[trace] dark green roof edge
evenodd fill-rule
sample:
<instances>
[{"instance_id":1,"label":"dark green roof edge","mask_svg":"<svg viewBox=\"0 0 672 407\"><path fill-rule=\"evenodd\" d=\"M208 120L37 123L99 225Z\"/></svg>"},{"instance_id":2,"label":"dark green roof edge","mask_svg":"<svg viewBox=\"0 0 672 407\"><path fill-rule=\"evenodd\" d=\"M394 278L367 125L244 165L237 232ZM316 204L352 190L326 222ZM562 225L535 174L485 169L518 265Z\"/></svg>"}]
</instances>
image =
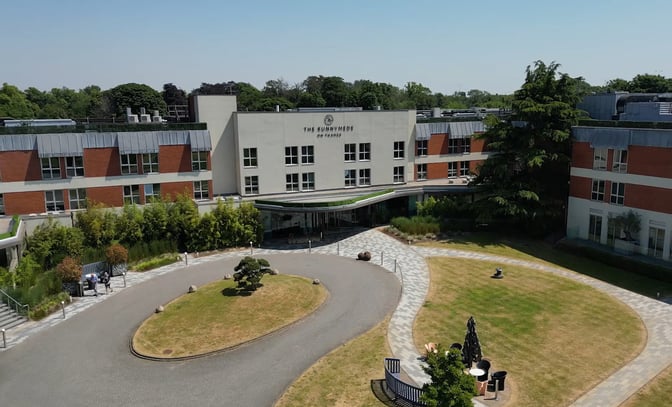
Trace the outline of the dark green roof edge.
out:
<instances>
[{"instance_id":1,"label":"dark green roof edge","mask_svg":"<svg viewBox=\"0 0 672 407\"><path fill-rule=\"evenodd\" d=\"M354 198L339 201L325 202L287 202L268 200L255 200L255 204L266 205L270 205L284 207L295 207L299 208L322 207L330 207L350 205L358 202L364 200L380 196L394 192L394 189L386 189L386 190L374 192L369 194Z\"/></svg>"}]
</instances>

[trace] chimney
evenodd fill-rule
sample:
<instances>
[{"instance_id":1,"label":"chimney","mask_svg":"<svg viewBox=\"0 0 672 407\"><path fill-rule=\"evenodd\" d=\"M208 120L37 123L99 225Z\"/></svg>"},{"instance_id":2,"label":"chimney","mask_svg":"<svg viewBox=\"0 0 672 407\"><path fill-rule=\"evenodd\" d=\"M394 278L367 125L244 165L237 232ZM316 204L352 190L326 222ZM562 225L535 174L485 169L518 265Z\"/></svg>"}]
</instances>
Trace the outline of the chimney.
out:
<instances>
[{"instance_id":1,"label":"chimney","mask_svg":"<svg viewBox=\"0 0 672 407\"><path fill-rule=\"evenodd\" d=\"M146 114L145 107L141 107L140 110L140 114L142 115Z\"/></svg>"}]
</instances>

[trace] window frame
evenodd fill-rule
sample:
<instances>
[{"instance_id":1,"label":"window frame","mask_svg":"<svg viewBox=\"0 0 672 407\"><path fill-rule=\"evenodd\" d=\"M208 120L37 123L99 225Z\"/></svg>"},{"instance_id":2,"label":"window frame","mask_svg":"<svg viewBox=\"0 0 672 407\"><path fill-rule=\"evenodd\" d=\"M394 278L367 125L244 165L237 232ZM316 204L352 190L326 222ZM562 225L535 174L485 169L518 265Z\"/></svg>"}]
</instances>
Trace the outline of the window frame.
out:
<instances>
[{"instance_id":1,"label":"window frame","mask_svg":"<svg viewBox=\"0 0 672 407\"><path fill-rule=\"evenodd\" d=\"M41 167L42 180L49 179L61 179L60 160L58 157L43 157L40 159ZM48 165L45 167L45 160ZM45 174L49 174L49 175L45 177ZM56 166L53 166L55 162Z\"/></svg>"},{"instance_id":2,"label":"window frame","mask_svg":"<svg viewBox=\"0 0 672 407\"><path fill-rule=\"evenodd\" d=\"M152 198L160 199L161 197L161 184L159 183L153 183L149 184L144 184L143 190L144 194L145 203L150 203L152 200ZM152 189L152 193L150 194L147 193L148 189L148 185Z\"/></svg>"},{"instance_id":3,"label":"window frame","mask_svg":"<svg viewBox=\"0 0 672 407\"><path fill-rule=\"evenodd\" d=\"M371 159L371 143L359 143L359 152L358 157L359 161L370 161Z\"/></svg>"},{"instance_id":4,"label":"window frame","mask_svg":"<svg viewBox=\"0 0 672 407\"><path fill-rule=\"evenodd\" d=\"M605 191L605 180L593 179L591 185L591 200L596 201L604 201Z\"/></svg>"},{"instance_id":5,"label":"window frame","mask_svg":"<svg viewBox=\"0 0 672 407\"><path fill-rule=\"evenodd\" d=\"M607 169L608 153L608 148L594 148L593 157L593 170L603 171Z\"/></svg>"},{"instance_id":6,"label":"window frame","mask_svg":"<svg viewBox=\"0 0 672 407\"><path fill-rule=\"evenodd\" d=\"M450 161L452 162L448 162L448 178L456 178L458 175L458 162L456 161Z\"/></svg>"},{"instance_id":7,"label":"window frame","mask_svg":"<svg viewBox=\"0 0 672 407\"><path fill-rule=\"evenodd\" d=\"M467 137L460 139L461 140L460 147L462 154L470 154L471 152L471 138Z\"/></svg>"},{"instance_id":8,"label":"window frame","mask_svg":"<svg viewBox=\"0 0 672 407\"><path fill-rule=\"evenodd\" d=\"M86 208L86 188L78 188L76 189L69 189L68 194L70 210L82 209ZM74 197L72 196L74 192Z\"/></svg>"},{"instance_id":9,"label":"window frame","mask_svg":"<svg viewBox=\"0 0 672 407\"><path fill-rule=\"evenodd\" d=\"M299 164L298 151L298 146L285 146L285 165L288 166L292 166L297 165Z\"/></svg>"},{"instance_id":10,"label":"window frame","mask_svg":"<svg viewBox=\"0 0 672 407\"><path fill-rule=\"evenodd\" d=\"M622 173L627 173L628 149L618 149L614 151L613 155L612 170L613 172Z\"/></svg>"},{"instance_id":11,"label":"window frame","mask_svg":"<svg viewBox=\"0 0 672 407\"><path fill-rule=\"evenodd\" d=\"M594 241L600 244L601 238L601 233L602 227L603 217L604 216L590 213L589 215L588 236L588 240Z\"/></svg>"},{"instance_id":12,"label":"window frame","mask_svg":"<svg viewBox=\"0 0 672 407\"><path fill-rule=\"evenodd\" d=\"M203 171L207 171L207 165L208 151L191 151L191 164L192 172Z\"/></svg>"},{"instance_id":13,"label":"window frame","mask_svg":"<svg viewBox=\"0 0 672 407\"><path fill-rule=\"evenodd\" d=\"M416 164L416 180L418 181L422 181L427 180L427 165L426 163Z\"/></svg>"},{"instance_id":14,"label":"window frame","mask_svg":"<svg viewBox=\"0 0 672 407\"><path fill-rule=\"evenodd\" d=\"M469 161L461 161L459 167L459 176L462 177L468 177L470 174Z\"/></svg>"},{"instance_id":15,"label":"window frame","mask_svg":"<svg viewBox=\"0 0 672 407\"><path fill-rule=\"evenodd\" d=\"M141 153L141 159L143 171L143 174L152 174L159 173L159 153Z\"/></svg>"},{"instance_id":16,"label":"window frame","mask_svg":"<svg viewBox=\"0 0 672 407\"><path fill-rule=\"evenodd\" d=\"M129 185L123 185L122 197L124 205L131 204L135 204L139 205L141 203L140 199L139 184L133 184Z\"/></svg>"},{"instance_id":17,"label":"window frame","mask_svg":"<svg viewBox=\"0 0 672 407\"><path fill-rule=\"evenodd\" d=\"M195 200L200 201L206 200L210 199L209 190L209 184L207 180L193 181L193 195Z\"/></svg>"},{"instance_id":18,"label":"window frame","mask_svg":"<svg viewBox=\"0 0 672 407\"><path fill-rule=\"evenodd\" d=\"M138 167L137 154L120 154L120 166L122 175L134 175L138 174Z\"/></svg>"},{"instance_id":19,"label":"window frame","mask_svg":"<svg viewBox=\"0 0 672 407\"><path fill-rule=\"evenodd\" d=\"M314 145L308 145L304 146L301 146L301 164L304 165L311 165L315 163L314 150Z\"/></svg>"},{"instance_id":20,"label":"window frame","mask_svg":"<svg viewBox=\"0 0 672 407\"><path fill-rule=\"evenodd\" d=\"M448 154L456 154L460 153L461 149L460 148L460 139L454 138L448 140Z\"/></svg>"},{"instance_id":21,"label":"window frame","mask_svg":"<svg viewBox=\"0 0 672 407\"><path fill-rule=\"evenodd\" d=\"M313 172L305 172L307 173L302 173L302 177L301 190L304 191L314 191L315 189L315 173Z\"/></svg>"},{"instance_id":22,"label":"window frame","mask_svg":"<svg viewBox=\"0 0 672 407\"><path fill-rule=\"evenodd\" d=\"M612 180L611 186L610 203L617 205L624 205L625 183L613 182Z\"/></svg>"},{"instance_id":23,"label":"window frame","mask_svg":"<svg viewBox=\"0 0 672 407\"><path fill-rule=\"evenodd\" d=\"M299 173L289 173L287 174L286 175L286 192L299 192L300 190L299 185Z\"/></svg>"},{"instance_id":24,"label":"window frame","mask_svg":"<svg viewBox=\"0 0 672 407\"><path fill-rule=\"evenodd\" d=\"M405 157L405 142L403 141L395 141L393 144L393 159L404 159Z\"/></svg>"},{"instance_id":25,"label":"window frame","mask_svg":"<svg viewBox=\"0 0 672 407\"><path fill-rule=\"evenodd\" d=\"M651 225L649 225L649 230L647 246L647 255L656 258L662 258L663 256L666 232L665 228ZM656 232L656 237L652 236L652 232L655 230ZM662 232L662 236L661 236L659 232Z\"/></svg>"},{"instance_id":26,"label":"window frame","mask_svg":"<svg viewBox=\"0 0 672 407\"><path fill-rule=\"evenodd\" d=\"M256 147L250 147L248 148L243 148L243 168L258 168L258 152Z\"/></svg>"},{"instance_id":27,"label":"window frame","mask_svg":"<svg viewBox=\"0 0 672 407\"><path fill-rule=\"evenodd\" d=\"M65 206L63 190L48 190L44 191L45 201L45 211L48 212L65 211ZM58 195L60 194L60 200Z\"/></svg>"},{"instance_id":28,"label":"window frame","mask_svg":"<svg viewBox=\"0 0 672 407\"><path fill-rule=\"evenodd\" d=\"M423 157L427 156L428 154L428 140L417 140L416 143L416 156Z\"/></svg>"},{"instance_id":29,"label":"window frame","mask_svg":"<svg viewBox=\"0 0 672 407\"><path fill-rule=\"evenodd\" d=\"M85 176L84 171L83 156L65 156L66 178L81 177Z\"/></svg>"},{"instance_id":30,"label":"window frame","mask_svg":"<svg viewBox=\"0 0 672 407\"><path fill-rule=\"evenodd\" d=\"M358 187L359 186L371 186L371 169L369 168L361 168L363 169L359 169Z\"/></svg>"},{"instance_id":31,"label":"window frame","mask_svg":"<svg viewBox=\"0 0 672 407\"><path fill-rule=\"evenodd\" d=\"M393 183L397 184L404 183L405 181L405 166L396 166L394 167L393 168Z\"/></svg>"},{"instance_id":32,"label":"window frame","mask_svg":"<svg viewBox=\"0 0 672 407\"><path fill-rule=\"evenodd\" d=\"M259 195L259 176L257 175L244 176L244 191L245 195Z\"/></svg>"},{"instance_id":33,"label":"window frame","mask_svg":"<svg viewBox=\"0 0 672 407\"><path fill-rule=\"evenodd\" d=\"M357 170L355 169L345 169L344 172L344 186L347 188L352 188L357 186Z\"/></svg>"},{"instance_id":34,"label":"window frame","mask_svg":"<svg viewBox=\"0 0 672 407\"><path fill-rule=\"evenodd\" d=\"M2 193L0 193L0 215L4 215L5 213L4 197Z\"/></svg>"},{"instance_id":35,"label":"window frame","mask_svg":"<svg viewBox=\"0 0 672 407\"><path fill-rule=\"evenodd\" d=\"M357 144L355 143L348 143L344 144L344 161L347 162L355 162L357 157Z\"/></svg>"}]
</instances>

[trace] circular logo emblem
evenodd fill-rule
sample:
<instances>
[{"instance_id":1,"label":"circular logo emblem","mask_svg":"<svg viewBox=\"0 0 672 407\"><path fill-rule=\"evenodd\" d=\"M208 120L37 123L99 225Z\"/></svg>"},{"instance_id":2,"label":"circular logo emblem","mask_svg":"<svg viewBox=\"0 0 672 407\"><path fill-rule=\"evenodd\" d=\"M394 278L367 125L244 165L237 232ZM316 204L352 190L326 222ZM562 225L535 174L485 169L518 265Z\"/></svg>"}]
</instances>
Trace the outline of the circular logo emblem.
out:
<instances>
[{"instance_id":1,"label":"circular logo emblem","mask_svg":"<svg viewBox=\"0 0 672 407\"><path fill-rule=\"evenodd\" d=\"M327 114L324 119L324 124L327 126L329 126L333 123L334 119L332 115L328 114Z\"/></svg>"}]
</instances>

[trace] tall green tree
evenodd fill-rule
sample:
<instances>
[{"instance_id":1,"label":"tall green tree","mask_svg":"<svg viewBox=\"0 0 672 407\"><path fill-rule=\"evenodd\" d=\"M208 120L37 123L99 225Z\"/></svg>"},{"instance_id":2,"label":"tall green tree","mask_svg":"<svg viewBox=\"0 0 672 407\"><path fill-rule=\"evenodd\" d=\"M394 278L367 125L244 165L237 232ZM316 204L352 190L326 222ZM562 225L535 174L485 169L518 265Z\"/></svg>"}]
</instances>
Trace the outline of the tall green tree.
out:
<instances>
[{"instance_id":1,"label":"tall green tree","mask_svg":"<svg viewBox=\"0 0 672 407\"><path fill-rule=\"evenodd\" d=\"M17 119L30 119L35 117L36 115L37 106L29 101L24 93L15 86L4 83L0 91L0 117L11 117Z\"/></svg>"},{"instance_id":2,"label":"tall green tree","mask_svg":"<svg viewBox=\"0 0 672 407\"><path fill-rule=\"evenodd\" d=\"M480 166L477 177L473 182L478 192L477 206L481 220L505 219L542 233L562 228L568 191L570 143L571 126L577 123L580 113L575 107L582 95L576 89L582 78L573 78L566 74L558 72L559 65L555 62L547 65L541 61L536 61L533 66L527 66L525 83L515 92L512 104L513 114L507 121L500 121L492 116L487 123L488 130L481 136L488 141L488 149L494 153Z\"/></svg>"},{"instance_id":3,"label":"tall green tree","mask_svg":"<svg viewBox=\"0 0 672 407\"><path fill-rule=\"evenodd\" d=\"M108 99L112 112L118 115L125 115L127 106L131 108L135 115L144 107L149 115L154 110L158 110L164 115L167 109L165 101L160 93L147 85L135 83L127 83L115 87L104 92L104 96Z\"/></svg>"},{"instance_id":4,"label":"tall green tree","mask_svg":"<svg viewBox=\"0 0 672 407\"><path fill-rule=\"evenodd\" d=\"M464 373L465 368L461 360L462 356L461 352L456 349L451 349L447 352L440 346L436 353L430 351L427 356L427 366L423 367L424 371L430 376L431 381L423 385L423 393L421 400L425 402L428 407L469 407L473 406L472 398L475 394L475 383L473 377Z\"/></svg>"}]
</instances>

